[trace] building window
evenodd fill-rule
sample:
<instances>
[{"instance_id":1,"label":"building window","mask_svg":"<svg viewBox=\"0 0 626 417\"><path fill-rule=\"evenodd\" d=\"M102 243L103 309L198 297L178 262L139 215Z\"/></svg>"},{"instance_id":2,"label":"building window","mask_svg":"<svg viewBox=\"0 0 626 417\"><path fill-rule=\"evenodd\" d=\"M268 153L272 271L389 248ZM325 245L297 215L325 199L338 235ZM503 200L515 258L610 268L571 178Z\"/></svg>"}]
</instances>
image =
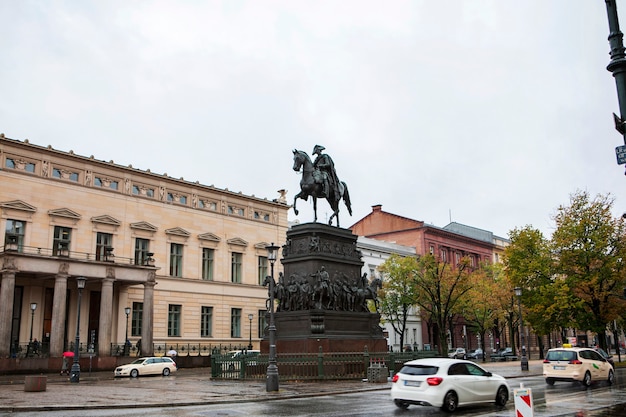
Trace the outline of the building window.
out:
<instances>
[{"instance_id":1,"label":"building window","mask_svg":"<svg viewBox=\"0 0 626 417\"><path fill-rule=\"evenodd\" d=\"M440 249L440 257L441 262L446 263L447 261L447 250L445 248L441 248L443 249Z\"/></svg>"},{"instance_id":2,"label":"building window","mask_svg":"<svg viewBox=\"0 0 626 417\"><path fill-rule=\"evenodd\" d=\"M243 208L236 207L232 206L228 206L228 214L234 214L240 216L244 216L245 214L245 212Z\"/></svg>"},{"instance_id":3,"label":"building window","mask_svg":"<svg viewBox=\"0 0 626 417\"><path fill-rule=\"evenodd\" d=\"M78 180L78 173L59 169L57 168L53 168L52 172L52 176L56 178L63 179L68 179L72 181L77 182Z\"/></svg>"},{"instance_id":4,"label":"building window","mask_svg":"<svg viewBox=\"0 0 626 417\"><path fill-rule=\"evenodd\" d=\"M201 306L201 328L200 332L202 337L212 337L212 325L213 311L213 307L205 306Z\"/></svg>"},{"instance_id":5,"label":"building window","mask_svg":"<svg viewBox=\"0 0 626 417\"><path fill-rule=\"evenodd\" d=\"M178 277L182 277L182 272L183 250L183 244L170 243L170 276Z\"/></svg>"},{"instance_id":6,"label":"building window","mask_svg":"<svg viewBox=\"0 0 626 417\"><path fill-rule=\"evenodd\" d=\"M209 248L202 248L202 280L213 281L213 268L214 254L214 250Z\"/></svg>"},{"instance_id":7,"label":"building window","mask_svg":"<svg viewBox=\"0 0 626 417\"><path fill-rule=\"evenodd\" d=\"M257 337L262 338L264 337L264 330L268 325L266 319L267 310L259 310L257 316L258 317L257 324Z\"/></svg>"},{"instance_id":8,"label":"building window","mask_svg":"<svg viewBox=\"0 0 626 417\"><path fill-rule=\"evenodd\" d=\"M429 250L430 255L434 255L435 249L433 245L430 245Z\"/></svg>"},{"instance_id":9,"label":"building window","mask_svg":"<svg viewBox=\"0 0 626 417\"><path fill-rule=\"evenodd\" d=\"M136 238L135 241L135 253L134 260L136 265L144 265L148 257L149 249L149 245L150 241L148 239Z\"/></svg>"},{"instance_id":10,"label":"building window","mask_svg":"<svg viewBox=\"0 0 626 417\"><path fill-rule=\"evenodd\" d=\"M15 168L15 163L14 159L10 158L6 158L5 163L5 167L13 169Z\"/></svg>"},{"instance_id":11,"label":"building window","mask_svg":"<svg viewBox=\"0 0 626 417\"><path fill-rule=\"evenodd\" d=\"M6 225L5 237L4 244L6 249L8 243L17 244L17 250L22 253L23 249L25 230L26 223L22 221L8 219Z\"/></svg>"},{"instance_id":12,"label":"building window","mask_svg":"<svg viewBox=\"0 0 626 417\"><path fill-rule=\"evenodd\" d=\"M242 253L232 252L231 257L231 282L236 283L242 283Z\"/></svg>"},{"instance_id":13,"label":"building window","mask_svg":"<svg viewBox=\"0 0 626 417\"><path fill-rule=\"evenodd\" d=\"M65 254L69 255L69 251L71 239L71 229L66 227L55 226L54 230L53 247L53 255L57 256L61 254Z\"/></svg>"},{"instance_id":14,"label":"building window","mask_svg":"<svg viewBox=\"0 0 626 417\"><path fill-rule=\"evenodd\" d=\"M264 280L265 278L268 274L268 260L266 256L259 256L258 259L258 279L259 285L263 285Z\"/></svg>"},{"instance_id":15,"label":"building window","mask_svg":"<svg viewBox=\"0 0 626 417\"><path fill-rule=\"evenodd\" d=\"M232 310L231 308L231 337L234 338L240 338L241 336L241 318L242 310L237 308L233 308Z\"/></svg>"},{"instance_id":16,"label":"building window","mask_svg":"<svg viewBox=\"0 0 626 417\"><path fill-rule=\"evenodd\" d=\"M112 254L112 244L113 234L98 232L96 239L96 260L101 261L106 261L111 260Z\"/></svg>"},{"instance_id":17,"label":"building window","mask_svg":"<svg viewBox=\"0 0 626 417\"><path fill-rule=\"evenodd\" d=\"M143 306L143 302L133 302L132 307L131 330L131 336L141 336L142 332L142 324Z\"/></svg>"},{"instance_id":18,"label":"building window","mask_svg":"<svg viewBox=\"0 0 626 417\"><path fill-rule=\"evenodd\" d=\"M135 195L139 195L149 197L154 197L154 189L136 185L133 185L132 190L132 194Z\"/></svg>"},{"instance_id":19,"label":"building window","mask_svg":"<svg viewBox=\"0 0 626 417\"><path fill-rule=\"evenodd\" d=\"M181 320L180 322L181 317L181 313L182 305L176 305L170 304L168 310L168 337L176 337L181 335Z\"/></svg>"}]
</instances>

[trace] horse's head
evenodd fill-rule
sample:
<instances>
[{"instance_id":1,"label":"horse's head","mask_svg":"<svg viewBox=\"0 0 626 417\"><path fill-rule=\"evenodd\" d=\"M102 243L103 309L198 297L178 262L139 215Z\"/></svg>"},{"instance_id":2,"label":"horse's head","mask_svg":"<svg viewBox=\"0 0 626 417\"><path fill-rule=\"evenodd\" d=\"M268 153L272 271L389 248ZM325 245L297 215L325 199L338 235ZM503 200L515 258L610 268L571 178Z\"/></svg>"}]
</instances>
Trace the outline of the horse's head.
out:
<instances>
[{"instance_id":1,"label":"horse's head","mask_svg":"<svg viewBox=\"0 0 626 417\"><path fill-rule=\"evenodd\" d=\"M302 151L295 149L293 150L294 158L293 171L300 171L301 167L307 162L311 163L308 154L303 151Z\"/></svg>"}]
</instances>

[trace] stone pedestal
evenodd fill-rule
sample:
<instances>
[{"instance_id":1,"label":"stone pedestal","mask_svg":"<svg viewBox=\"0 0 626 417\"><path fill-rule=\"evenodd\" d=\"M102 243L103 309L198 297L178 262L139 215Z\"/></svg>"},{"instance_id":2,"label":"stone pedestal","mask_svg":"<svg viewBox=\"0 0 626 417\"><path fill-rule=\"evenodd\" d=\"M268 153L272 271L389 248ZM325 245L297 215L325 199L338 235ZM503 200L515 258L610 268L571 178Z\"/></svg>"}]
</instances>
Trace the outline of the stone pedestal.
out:
<instances>
[{"instance_id":1,"label":"stone pedestal","mask_svg":"<svg viewBox=\"0 0 626 417\"><path fill-rule=\"evenodd\" d=\"M368 311L368 300L373 298L367 278L361 276L362 260L356 244L357 238L351 231L318 223L308 223L295 226L287 232L287 240L282 252L283 258L284 275L279 275L275 295L277 300L275 318L277 351L288 353L317 353L321 347L324 352L361 352L366 349L371 352L387 350L387 343L380 326L380 314ZM268 350L268 334L261 343L261 349L265 354Z\"/></svg>"}]
</instances>

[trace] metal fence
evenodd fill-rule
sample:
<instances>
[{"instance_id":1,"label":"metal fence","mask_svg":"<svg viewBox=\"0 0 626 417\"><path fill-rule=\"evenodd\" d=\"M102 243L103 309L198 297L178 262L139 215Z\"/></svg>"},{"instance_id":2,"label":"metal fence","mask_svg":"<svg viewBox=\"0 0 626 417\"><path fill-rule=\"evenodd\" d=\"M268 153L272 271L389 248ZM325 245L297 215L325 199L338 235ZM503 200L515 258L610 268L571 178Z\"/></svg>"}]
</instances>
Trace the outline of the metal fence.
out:
<instances>
[{"instance_id":1,"label":"metal fence","mask_svg":"<svg viewBox=\"0 0 626 417\"><path fill-rule=\"evenodd\" d=\"M387 367L391 374L398 371L406 361L422 358L438 356L435 351L389 352L366 352L325 353L321 351L317 353L303 354L280 353L277 357L277 365L279 369L279 379L284 380L314 380L363 379L367 377L367 370L371 367ZM231 355L216 353L211 356L211 377L217 379L265 379L270 357L266 354L253 356L242 355L234 359Z\"/></svg>"}]
</instances>

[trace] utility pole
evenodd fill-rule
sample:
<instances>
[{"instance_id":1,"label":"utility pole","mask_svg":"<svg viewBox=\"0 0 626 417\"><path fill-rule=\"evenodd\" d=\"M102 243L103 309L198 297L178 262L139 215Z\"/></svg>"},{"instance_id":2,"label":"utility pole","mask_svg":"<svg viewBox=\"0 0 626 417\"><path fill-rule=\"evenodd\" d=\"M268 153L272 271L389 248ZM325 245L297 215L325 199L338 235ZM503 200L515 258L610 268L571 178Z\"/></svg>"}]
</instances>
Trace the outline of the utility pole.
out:
<instances>
[{"instance_id":1,"label":"utility pole","mask_svg":"<svg viewBox=\"0 0 626 417\"><path fill-rule=\"evenodd\" d=\"M617 11L616 0L605 0L607 11L610 32L608 38L611 50L610 53L611 60L606 69L612 73L615 79L618 97L620 111L620 115L613 114L616 130L624 137L624 145L616 147L617 165L626 164L626 122L624 118L626 115L626 54L623 42L623 34L620 30Z\"/></svg>"}]
</instances>

